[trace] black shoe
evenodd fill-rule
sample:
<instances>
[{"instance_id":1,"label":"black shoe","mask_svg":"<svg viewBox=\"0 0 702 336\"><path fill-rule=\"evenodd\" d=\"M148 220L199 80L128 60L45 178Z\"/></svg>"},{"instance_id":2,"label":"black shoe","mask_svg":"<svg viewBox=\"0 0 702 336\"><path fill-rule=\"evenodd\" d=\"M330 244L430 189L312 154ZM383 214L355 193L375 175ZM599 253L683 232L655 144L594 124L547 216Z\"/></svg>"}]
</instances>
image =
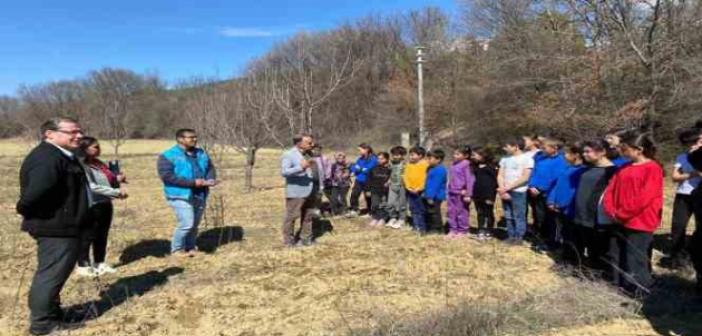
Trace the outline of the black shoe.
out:
<instances>
[{"instance_id":1,"label":"black shoe","mask_svg":"<svg viewBox=\"0 0 702 336\"><path fill-rule=\"evenodd\" d=\"M62 323L56 322L51 326L46 328L36 329L31 329L30 327L29 334L32 335L48 335L65 331L69 331L78 329L84 326L84 322L78 322Z\"/></svg>"}]
</instances>

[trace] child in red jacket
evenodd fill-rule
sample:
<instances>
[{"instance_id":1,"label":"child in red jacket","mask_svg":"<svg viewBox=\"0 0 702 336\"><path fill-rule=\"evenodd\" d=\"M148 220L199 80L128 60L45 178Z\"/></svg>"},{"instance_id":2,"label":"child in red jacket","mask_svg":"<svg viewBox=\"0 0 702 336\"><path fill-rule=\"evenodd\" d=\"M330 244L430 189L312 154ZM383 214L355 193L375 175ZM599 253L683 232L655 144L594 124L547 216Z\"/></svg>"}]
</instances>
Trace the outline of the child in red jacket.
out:
<instances>
[{"instance_id":1,"label":"child in red jacket","mask_svg":"<svg viewBox=\"0 0 702 336\"><path fill-rule=\"evenodd\" d=\"M616 238L616 244L610 245L610 255L619 257L617 273L613 280L630 293L635 294L648 293L649 289L653 282L650 272L650 257L653 234L661 223L663 202L663 169L655 160L656 146L647 134L635 134L623 138L620 147L622 154L632 161L620 169L611 180L603 196L603 206L605 213L620 225Z\"/></svg>"}]
</instances>

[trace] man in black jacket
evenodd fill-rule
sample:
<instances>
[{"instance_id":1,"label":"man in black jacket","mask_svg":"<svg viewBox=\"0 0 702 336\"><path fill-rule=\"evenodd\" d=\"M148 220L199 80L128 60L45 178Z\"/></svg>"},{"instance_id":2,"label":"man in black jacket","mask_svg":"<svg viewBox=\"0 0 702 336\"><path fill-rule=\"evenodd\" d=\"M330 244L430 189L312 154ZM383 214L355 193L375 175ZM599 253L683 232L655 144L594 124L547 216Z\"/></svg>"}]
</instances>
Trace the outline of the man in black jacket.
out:
<instances>
[{"instance_id":1,"label":"man in black jacket","mask_svg":"<svg viewBox=\"0 0 702 336\"><path fill-rule=\"evenodd\" d=\"M22 230L29 233L37 242L38 249L37 253L38 261L37 269L32 282L29 295L30 321L30 334L35 335L44 335L63 328L62 321L63 315L60 305L60 292L76 263L80 247L80 235L85 228L90 196L85 174L78 160L72 152L82 137L82 131L77 121L69 118L58 117L46 121L41 127L42 142L30 152L23 162L20 171L20 198L16 206L17 212L23 216Z\"/></svg>"}]
</instances>

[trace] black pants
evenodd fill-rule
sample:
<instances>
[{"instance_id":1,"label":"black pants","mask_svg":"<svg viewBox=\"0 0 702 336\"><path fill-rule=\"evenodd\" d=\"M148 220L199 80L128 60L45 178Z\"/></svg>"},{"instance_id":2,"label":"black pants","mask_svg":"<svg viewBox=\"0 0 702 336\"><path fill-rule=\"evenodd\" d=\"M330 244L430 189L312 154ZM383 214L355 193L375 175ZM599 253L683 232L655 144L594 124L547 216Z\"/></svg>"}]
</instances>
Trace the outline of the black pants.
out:
<instances>
[{"instance_id":1,"label":"black pants","mask_svg":"<svg viewBox=\"0 0 702 336\"><path fill-rule=\"evenodd\" d=\"M699 225L695 225L695 230L689 242L688 248L697 276L697 285L699 290L702 290L702 230ZM692 192L692 201L694 214L696 223L702 223L702 191L699 187Z\"/></svg>"},{"instance_id":2,"label":"black pants","mask_svg":"<svg viewBox=\"0 0 702 336\"><path fill-rule=\"evenodd\" d=\"M616 237L613 233L613 227L609 227L593 228L581 226L576 226L576 250L581 259L584 260L585 264L592 269L604 272L605 278L612 279L613 265L618 265L619 261L617 254L610 254L611 251L610 246L616 242Z\"/></svg>"},{"instance_id":3,"label":"black pants","mask_svg":"<svg viewBox=\"0 0 702 336\"><path fill-rule=\"evenodd\" d=\"M537 204L536 204L538 196L533 196L527 191L526 196L527 194L527 200L526 213L525 215L527 219L527 226L529 231L534 235L538 235L539 229L539 215L536 208ZM530 211L532 215L532 224L530 227L528 219Z\"/></svg>"},{"instance_id":4,"label":"black pants","mask_svg":"<svg viewBox=\"0 0 702 336\"><path fill-rule=\"evenodd\" d=\"M577 228L571 219L564 214L558 212L556 219L561 230L561 235L563 251L563 258L565 262L576 266L580 266L582 262L581 256L583 255L579 251L577 244Z\"/></svg>"},{"instance_id":5,"label":"black pants","mask_svg":"<svg viewBox=\"0 0 702 336\"><path fill-rule=\"evenodd\" d=\"M672 239L671 245L670 256L674 258L679 256L680 253L683 252L686 246L686 232L689 220L693 213L693 199L691 195L676 194L674 201L672 218L671 241Z\"/></svg>"},{"instance_id":6,"label":"black pants","mask_svg":"<svg viewBox=\"0 0 702 336\"><path fill-rule=\"evenodd\" d=\"M387 192L377 192L373 191L375 192L371 192L371 215L374 220L386 220L388 217L386 206L387 196Z\"/></svg>"},{"instance_id":7,"label":"black pants","mask_svg":"<svg viewBox=\"0 0 702 336\"><path fill-rule=\"evenodd\" d=\"M614 257L618 262L617 267L614 267L612 279L613 284L620 286L628 292L633 294L646 293L653 283L653 279L651 275L651 245L654 237L651 233L632 230L624 228L620 228L614 232L615 239L615 243L610 246L610 255Z\"/></svg>"},{"instance_id":8,"label":"black pants","mask_svg":"<svg viewBox=\"0 0 702 336\"><path fill-rule=\"evenodd\" d=\"M446 228L443 222L441 211L441 201L435 201L430 204L425 200L424 202L426 211L426 218L427 232L440 233L442 234L446 232Z\"/></svg>"},{"instance_id":9,"label":"black pants","mask_svg":"<svg viewBox=\"0 0 702 336\"><path fill-rule=\"evenodd\" d=\"M494 202L490 201L475 199L474 204L476 209L478 225L479 232L485 232L487 228L487 230L493 230L495 227Z\"/></svg>"},{"instance_id":10,"label":"black pants","mask_svg":"<svg viewBox=\"0 0 702 336\"><path fill-rule=\"evenodd\" d=\"M36 333L49 331L61 320L63 316L60 306L60 293L65 283L75 266L81 245L80 238L35 237L37 244L37 253L38 263L36 272L33 278L29 293L28 301L30 312L30 331Z\"/></svg>"},{"instance_id":11,"label":"black pants","mask_svg":"<svg viewBox=\"0 0 702 336\"><path fill-rule=\"evenodd\" d=\"M85 230L85 235L81 240L81 248L78 260L78 265L83 267L91 265L89 256L91 246L93 251L93 261L95 265L105 262L106 253L106 249L108 241L108 234L111 226L113 215L113 206L111 202L97 203L90 209L90 213L92 224L89 230Z\"/></svg>"},{"instance_id":12,"label":"black pants","mask_svg":"<svg viewBox=\"0 0 702 336\"><path fill-rule=\"evenodd\" d=\"M547 207L547 198L546 194L542 193L533 197L533 209L534 213L535 227L542 241L547 245L552 248L558 247L559 243L560 233L559 226L557 220L557 214Z\"/></svg>"},{"instance_id":13,"label":"black pants","mask_svg":"<svg viewBox=\"0 0 702 336\"><path fill-rule=\"evenodd\" d=\"M332 211L333 215L339 215L345 213L348 207L347 202L347 197L349 189L348 185L345 187L341 187L335 186L337 187L331 187L331 195L330 204Z\"/></svg>"},{"instance_id":14,"label":"black pants","mask_svg":"<svg viewBox=\"0 0 702 336\"><path fill-rule=\"evenodd\" d=\"M363 195L365 199L366 203L366 209L369 213L372 207L371 199L370 195L366 191L366 185L355 181L351 191L350 200L350 208L355 211L359 211L359 198Z\"/></svg>"}]
</instances>

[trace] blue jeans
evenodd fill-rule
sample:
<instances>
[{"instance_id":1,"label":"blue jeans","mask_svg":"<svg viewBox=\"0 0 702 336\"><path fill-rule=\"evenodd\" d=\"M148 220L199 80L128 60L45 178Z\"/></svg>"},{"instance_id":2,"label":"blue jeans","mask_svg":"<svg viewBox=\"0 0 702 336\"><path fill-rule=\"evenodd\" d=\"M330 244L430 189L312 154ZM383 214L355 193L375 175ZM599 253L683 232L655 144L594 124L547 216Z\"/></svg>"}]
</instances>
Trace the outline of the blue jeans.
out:
<instances>
[{"instance_id":1,"label":"blue jeans","mask_svg":"<svg viewBox=\"0 0 702 336\"><path fill-rule=\"evenodd\" d=\"M174 211L178 222L172 238L171 247L171 253L178 251L188 251L196 249L196 240L198 231L198 227L205 209L206 200L195 198L189 201L183 200L168 200L168 203Z\"/></svg>"},{"instance_id":2,"label":"blue jeans","mask_svg":"<svg viewBox=\"0 0 702 336\"><path fill-rule=\"evenodd\" d=\"M426 219L426 210L423 199L421 194L416 194L408 191L406 194L412 218L412 225L414 230L421 232L427 232Z\"/></svg>"},{"instance_id":3,"label":"blue jeans","mask_svg":"<svg viewBox=\"0 0 702 336\"><path fill-rule=\"evenodd\" d=\"M527 223L527 201L526 192L520 192L510 191L509 193L511 200L507 201L503 201L503 205L504 215L506 223L508 236L509 238L522 239L526 233Z\"/></svg>"}]
</instances>

